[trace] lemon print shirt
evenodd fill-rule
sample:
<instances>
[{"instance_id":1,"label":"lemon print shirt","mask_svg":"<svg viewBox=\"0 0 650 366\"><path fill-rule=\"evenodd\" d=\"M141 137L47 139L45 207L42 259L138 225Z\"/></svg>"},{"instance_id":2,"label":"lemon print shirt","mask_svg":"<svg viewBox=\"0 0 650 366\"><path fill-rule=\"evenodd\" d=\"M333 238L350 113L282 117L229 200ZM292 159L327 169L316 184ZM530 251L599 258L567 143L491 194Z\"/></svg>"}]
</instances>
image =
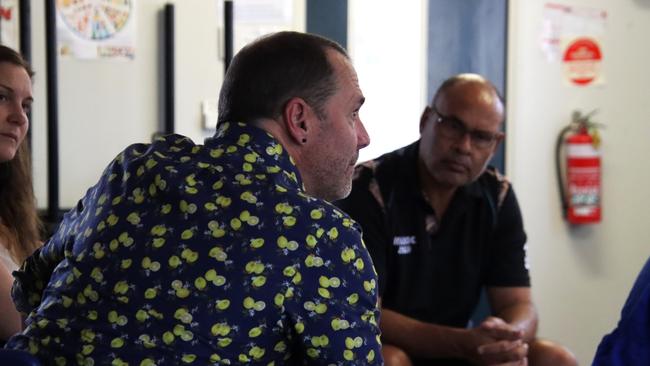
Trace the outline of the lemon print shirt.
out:
<instances>
[{"instance_id":1,"label":"lemon print shirt","mask_svg":"<svg viewBox=\"0 0 650 366\"><path fill-rule=\"evenodd\" d=\"M356 223L329 203L305 194L298 171L282 146L263 130L240 123L225 123L203 146L177 134L159 138L149 145L131 145L108 166L101 179L65 217L54 236L22 266L12 293L20 310L29 314L26 329L7 343L9 348L29 350L47 364L64 365L251 364L258 365L382 365L379 337L376 275Z\"/></svg>"}]
</instances>

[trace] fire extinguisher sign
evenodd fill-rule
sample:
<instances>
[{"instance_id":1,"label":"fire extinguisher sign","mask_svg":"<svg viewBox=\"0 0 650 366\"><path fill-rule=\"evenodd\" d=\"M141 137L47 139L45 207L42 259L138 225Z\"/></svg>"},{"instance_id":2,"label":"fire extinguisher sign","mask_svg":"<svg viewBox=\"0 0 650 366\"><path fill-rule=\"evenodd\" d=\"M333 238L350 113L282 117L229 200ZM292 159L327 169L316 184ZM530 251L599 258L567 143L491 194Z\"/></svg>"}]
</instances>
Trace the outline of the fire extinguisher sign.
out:
<instances>
[{"instance_id":1,"label":"fire extinguisher sign","mask_svg":"<svg viewBox=\"0 0 650 366\"><path fill-rule=\"evenodd\" d=\"M574 38L568 41L564 49L563 58L564 71L567 81L573 85L584 86L592 84L601 84L603 81L601 69L603 56L601 47L599 43L595 38L585 37Z\"/></svg>"}]
</instances>

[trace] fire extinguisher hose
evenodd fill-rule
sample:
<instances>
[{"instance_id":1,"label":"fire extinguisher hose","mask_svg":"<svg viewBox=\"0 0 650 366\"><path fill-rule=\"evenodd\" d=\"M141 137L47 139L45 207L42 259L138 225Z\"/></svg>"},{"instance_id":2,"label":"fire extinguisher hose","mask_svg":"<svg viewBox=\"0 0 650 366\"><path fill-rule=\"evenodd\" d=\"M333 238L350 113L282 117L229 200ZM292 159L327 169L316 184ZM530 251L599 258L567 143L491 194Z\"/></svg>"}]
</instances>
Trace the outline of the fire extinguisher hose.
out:
<instances>
[{"instance_id":1,"label":"fire extinguisher hose","mask_svg":"<svg viewBox=\"0 0 650 366\"><path fill-rule=\"evenodd\" d=\"M560 200L562 207L563 218L566 218L568 213L568 204L566 188L566 184L563 178L564 175L562 169L562 146L565 139L565 135L572 129L572 125L570 125L563 128L559 134L556 141L555 152L556 175L558 187L558 191L560 195Z\"/></svg>"}]
</instances>

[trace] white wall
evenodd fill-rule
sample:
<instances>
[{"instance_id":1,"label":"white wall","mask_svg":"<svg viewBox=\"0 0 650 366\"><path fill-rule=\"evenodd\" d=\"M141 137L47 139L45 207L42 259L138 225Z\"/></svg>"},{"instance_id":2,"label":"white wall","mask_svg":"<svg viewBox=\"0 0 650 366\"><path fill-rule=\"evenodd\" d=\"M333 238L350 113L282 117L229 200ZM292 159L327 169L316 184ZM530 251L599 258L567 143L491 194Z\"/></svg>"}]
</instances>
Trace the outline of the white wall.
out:
<instances>
[{"instance_id":1,"label":"white wall","mask_svg":"<svg viewBox=\"0 0 650 366\"><path fill-rule=\"evenodd\" d=\"M217 15L216 1L194 0L148 0L136 2L136 55L133 61L58 59L59 103L60 207L72 207L90 185L95 183L105 166L118 152L131 143L150 141L152 134L162 128L162 114L159 102L163 86L161 66L162 9L166 3L175 3L176 33L175 37L176 53L176 122L178 131L200 141L202 137L200 100L217 98L223 72L223 61L218 57L217 26L221 18ZM37 73L35 81L35 110L32 118L34 151L35 192L41 208L47 204L45 79L46 75L45 54L44 2L33 2L32 7L33 65Z\"/></svg>"},{"instance_id":2,"label":"white wall","mask_svg":"<svg viewBox=\"0 0 650 366\"><path fill-rule=\"evenodd\" d=\"M540 51L539 38L545 0L510 0L507 118L509 122L507 153L507 167L520 201L529 238L534 296L541 316L540 335L563 342L576 352L581 364L590 364L599 340L615 326L622 305L637 273L650 253L650 229L649 220L650 192L645 184L650 178L649 146L650 130L650 76L648 72L650 49L647 37L650 32L650 0L611 1L605 0L574 0L567 4L605 9L608 15L604 44L604 72L607 82L604 86L583 88L566 86L563 82L560 64L547 62ZM603 132L603 223L589 227L569 228L562 220L554 173L553 151L556 135L569 121L573 109L587 111L599 108L596 120L608 125Z\"/></svg>"},{"instance_id":3,"label":"white wall","mask_svg":"<svg viewBox=\"0 0 650 366\"><path fill-rule=\"evenodd\" d=\"M32 44L32 66L36 73L33 82L33 94L35 101L32 108L32 119L30 122L30 128L32 131L32 147L34 182L34 189L38 202L39 207L45 207L47 198L47 191L46 132L46 124L45 120L46 112L46 97L45 46L44 1L37 4L31 4Z\"/></svg>"},{"instance_id":4,"label":"white wall","mask_svg":"<svg viewBox=\"0 0 650 366\"><path fill-rule=\"evenodd\" d=\"M136 55L133 61L59 59L59 101L60 207L71 208L90 186L94 184L107 164L127 145L138 142L149 142L153 133L162 130L163 118L160 103L163 85L162 70L162 10L167 3L175 4L175 116L176 132L188 136L199 144L215 130L203 130L201 102L208 99L216 104L223 76L223 45L219 37L223 32L223 8L221 0L144 0L134 2L136 9ZM32 2L33 65L37 73L34 86L35 100L32 122L34 154L35 192L41 209L47 205L47 193L45 63L45 17L44 2ZM284 0L283 4L293 8L294 24L287 28L304 31L305 15L305 0ZM246 0L251 3L269 3L262 0ZM265 24L265 30L278 30Z\"/></svg>"}]
</instances>

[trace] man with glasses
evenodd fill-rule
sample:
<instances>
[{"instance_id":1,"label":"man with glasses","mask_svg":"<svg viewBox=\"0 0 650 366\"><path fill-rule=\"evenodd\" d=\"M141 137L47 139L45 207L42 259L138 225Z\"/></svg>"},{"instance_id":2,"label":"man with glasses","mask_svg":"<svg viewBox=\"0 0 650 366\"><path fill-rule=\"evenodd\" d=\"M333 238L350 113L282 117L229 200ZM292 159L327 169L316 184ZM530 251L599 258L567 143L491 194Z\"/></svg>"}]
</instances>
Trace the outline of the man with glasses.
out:
<instances>
[{"instance_id":1,"label":"man with glasses","mask_svg":"<svg viewBox=\"0 0 650 366\"><path fill-rule=\"evenodd\" d=\"M430 106L426 107L420 119L420 139L412 144L357 167L351 195L339 205L362 225L364 239L378 272L382 309L380 327L383 334L385 363L406 365L525 364L574 365L576 361L569 351L558 345L536 339L537 314L532 302L525 247L526 239L519 207L510 183L494 168L486 166L503 138L504 105L494 86L480 75L462 74L450 78L441 85ZM466 327L485 287L493 315L474 327Z\"/></svg>"}]
</instances>

